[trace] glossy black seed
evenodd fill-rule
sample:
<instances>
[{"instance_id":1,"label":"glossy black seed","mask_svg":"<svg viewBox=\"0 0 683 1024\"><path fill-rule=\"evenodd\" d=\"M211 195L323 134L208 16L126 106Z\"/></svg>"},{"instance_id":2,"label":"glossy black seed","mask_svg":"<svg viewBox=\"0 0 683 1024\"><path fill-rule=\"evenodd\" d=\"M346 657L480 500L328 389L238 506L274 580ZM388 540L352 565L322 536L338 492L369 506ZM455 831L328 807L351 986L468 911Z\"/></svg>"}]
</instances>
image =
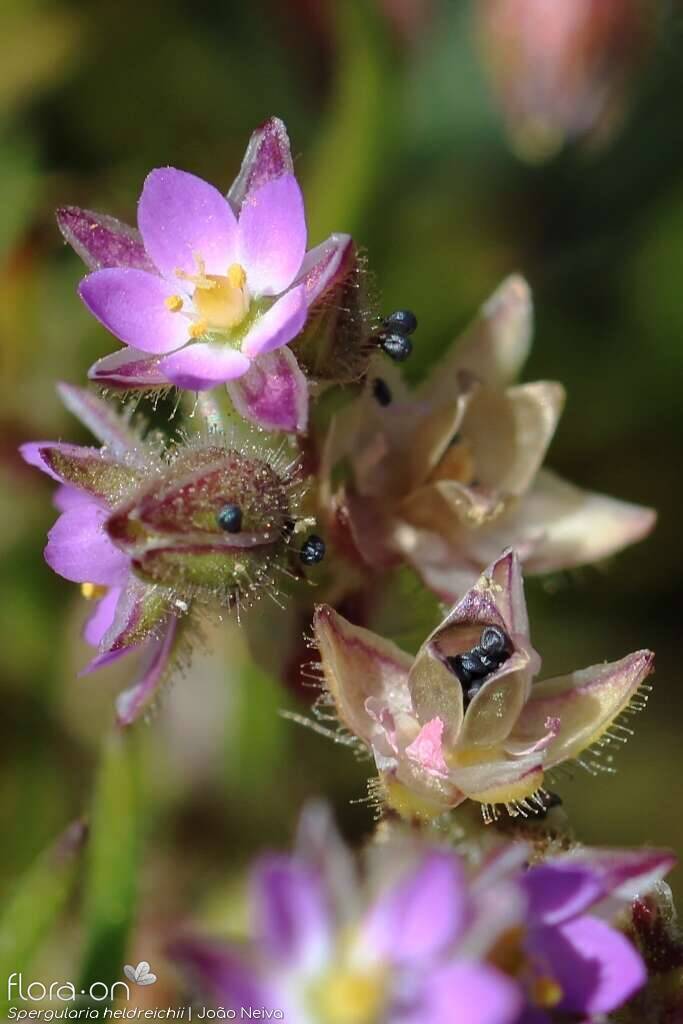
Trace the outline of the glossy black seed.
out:
<instances>
[{"instance_id":1,"label":"glossy black seed","mask_svg":"<svg viewBox=\"0 0 683 1024\"><path fill-rule=\"evenodd\" d=\"M412 342L405 336L397 332L382 332L378 337L380 346L385 353L393 360L397 362L405 361L410 355L412 351Z\"/></svg>"},{"instance_id":2,"label":"glossy black seed","mask_svg":"<svg viewBox=\"0 0 683 1024\"><path fill-rule=\"evenodd\" d=\"M375 378L372 385L373 396L381 406L386 407L392 402L392 394L386 382L381 378Z\"/></svg>"},{"instance_id":3,"label":"glossy black seed","mask_svg":"<svg viewBox=\"0 0 683 1024\"><path fill-rule=\"evenodd\" d=\"M509 657L508 651L510 644L509 639L504 631L495 625L485 626L482 632L480 640L480 646L489 655L494 656L504 654Z\"/></svg>"},{"instance_id":4,"label":"glossy black seed","mask_svg":"<svg viewBox=\"0 0 683 1024\"><path fill-rule=\"evenodd\" d=\"M217 514L217 524L223 530L230 533L239 533L242 527L242 510L239 505L231 503L223 505Z\"/></svg>"},{"instance_id":5,"label":"glossy black seed","mask_svg":"<svg viewBox=\"0 0 683 1024\"><path fill-rule=\"evenodd\" d=\"M311 534L306 540L302 546L299 556L301 561L306 565L313 565L321 562L325 555L326 547L325 542L317 535Z\"/></svg>"},{"instance_id":6,"label":"glossy black seed","mask_svg":"<svg viewBox=\"0 0 683 1024\"><path fill-rule=\"evenodd\" d=\"M401 309L395 311L385 318L384 325L389 329L405 335L413 333L417 327L417 319L415 315L411 310L405 309Z\"/></svg>"},{"instance_id":7,"label":"glossy black seed","mask_svg":"<svg viewBox=\"0 0 683 1024\"><path fill-rule=\"evenodd\" d=\"M483 665L481 660L477 655L470 652L465 652L447 659L453 671L463 686L466 686L475 681L484 678L490 670Z\"/></svg>"},{"instance_id":8,"label":"glossy black seed","mask_svg":"<svg viewBox=\"0 0 683 1024\"><path fill-rule=\"evenodd\" d=\"M500 662L499 657L495 654L491 654L485 651L481 645L476 645L470 649L469 654L478 660L483 669L489 674L499 666Z\"/></svg>"}]
</instances>

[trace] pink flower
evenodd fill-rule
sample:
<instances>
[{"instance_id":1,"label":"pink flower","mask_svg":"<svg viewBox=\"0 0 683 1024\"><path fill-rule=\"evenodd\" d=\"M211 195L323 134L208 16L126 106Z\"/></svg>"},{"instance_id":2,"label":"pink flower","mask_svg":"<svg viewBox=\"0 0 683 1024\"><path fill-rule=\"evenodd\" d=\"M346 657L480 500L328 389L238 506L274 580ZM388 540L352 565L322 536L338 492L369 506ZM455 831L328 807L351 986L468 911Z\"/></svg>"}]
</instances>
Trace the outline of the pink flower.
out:
<instances>
[{"instance_id":1,"label":"pink flower","mask_svg":"<svg viewBox=\"0 0 683 1024\"><path fill-rule=\"evenodd\" d=\"M120 724L129 725L152 703L187 640L186 618L195 601L232 607L248 600L261 586L272 587L271 571L278 565L284 569L290 557L289 543L297 525L300 482L297 468L284 466L267 453L262 458L256 450L238 451L217 432L191 443L163 448L153 433L145 438L101 399L86 390L60 384L61 400L101 441L101 448L43 441L22 445L22 458L61 484L55 502L61 514L49 533L44 559L56 573L81 585L83 595L98 602L85 628L85 640L99 651L85 671L90 672L137 649L143 655L142 675L133 687L120 696L116 704Z\"/></svg>"},{"instance_id":2,"label":"pink flower","mask_svg":"<svg viewBox=\"0 0 683 1024\"><path fill-rule=\"evenodd\" d=\"M240 173L226 198L213 186L191 174L172 168L156 169L147 176L138 206L138 233L111 218L70 207L58 211L58 222L64 235L94 271L81 282L79 292L87 308L128 348L98 361L89 372L92 379L125 388L172 386L200 391L226 384L238 410L263 428L305 431L308 412L307 381L287 345L302 331L310 308L331 285L352 244L348 235L334 235L306 254L307 234L302 194L294 175L286 130L280 121L272 118L254 133Z\"/></svg>"}]
</instances>

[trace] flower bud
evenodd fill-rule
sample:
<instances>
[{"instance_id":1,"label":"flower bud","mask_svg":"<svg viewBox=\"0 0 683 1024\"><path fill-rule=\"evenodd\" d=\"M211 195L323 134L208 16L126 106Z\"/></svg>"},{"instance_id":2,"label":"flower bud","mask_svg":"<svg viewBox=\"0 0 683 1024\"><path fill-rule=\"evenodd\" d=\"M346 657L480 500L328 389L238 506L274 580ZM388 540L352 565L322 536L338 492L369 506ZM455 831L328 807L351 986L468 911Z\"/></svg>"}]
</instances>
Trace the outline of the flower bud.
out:
<instances>
[{"instance_id":1,"label":"flower bud","mask_svg":"<svg viewBox=\"0 0 683 1024\"><path fill-rule=\"evenodd\" d=\"M297 516L297 485L295 476L284 473L262 456L211 443L199 448L182 449L151 486L139 490L122 506L114 510L104 527L113 544L131 558L132 572L147 582L173 588L201 599L216 598L229 602L267 578L274 562L285 558L292 520Z\"/></svg>"},{"instance_id":2,"label":"flower bud","mask_svg":"<svg viewBox=\"0 0 683 1024\"><path fill-rule=\"evenodd\" d=\"M334 254L338 264L320 297L309 309L308 320L302 332L291 346L300 364L313 380L334 383L346 383L358 380L365 374L370 358L378 345L373 336L377 321L364 255L359 253L354 243L349 239L341 256Z\"/></svg>"}]
</instances>

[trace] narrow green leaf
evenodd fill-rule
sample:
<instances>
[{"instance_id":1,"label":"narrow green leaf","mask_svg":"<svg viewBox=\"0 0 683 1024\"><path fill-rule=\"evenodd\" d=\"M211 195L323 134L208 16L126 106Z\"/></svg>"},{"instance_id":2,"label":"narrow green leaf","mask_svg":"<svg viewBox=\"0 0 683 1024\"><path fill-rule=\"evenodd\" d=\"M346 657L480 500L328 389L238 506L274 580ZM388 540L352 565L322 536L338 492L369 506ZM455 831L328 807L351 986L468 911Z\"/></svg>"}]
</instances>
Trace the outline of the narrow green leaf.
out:
<instances>
[{"instance_id":1,"label":"narrow green leaf","mask_svg":"<svg viewBox=\"0 0 683 1024\"><path fill-rule=\"evenodd\" d=\"M134 917L136 903L139 842L140 804L137 737L131 732L113 734L104 745L93 801L84 911L86 936L80 986L86 993L84 1005L89 1005L87 994L93 984L98 983L97 994L101 997L102 983L110 988L114 982L121 981L127 943ZM102 1007L106 1004L99 998L92 1004Z\"/></svg>"},{"instance_id":2,"label":"narrow green leaf","mask_svg":"<svg viewBox=\"0 0 683 1024\"><path fill-rule=\"evenodd\" d=\"M0 911L0 978L8 980L13 973L25 972L38 948L52 927L67 902L77 875L81 852L87 833L84 822L78 821L67 828L57 841L37 858L16 885L7 903ZM9 1004L6 988L0 987L0 1019L6 1019Z\"/></svg>"}]
</instances>

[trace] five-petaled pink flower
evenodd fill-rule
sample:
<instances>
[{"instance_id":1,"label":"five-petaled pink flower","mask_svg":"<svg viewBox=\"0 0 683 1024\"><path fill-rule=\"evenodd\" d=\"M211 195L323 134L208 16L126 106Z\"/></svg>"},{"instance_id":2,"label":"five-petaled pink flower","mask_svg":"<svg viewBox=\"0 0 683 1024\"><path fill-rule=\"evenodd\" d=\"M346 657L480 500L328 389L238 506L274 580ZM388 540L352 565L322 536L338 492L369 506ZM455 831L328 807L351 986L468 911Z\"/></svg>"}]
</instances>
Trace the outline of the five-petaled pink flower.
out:
<instances>
[{"instance_id":1,"label":"five-petaled pink flower","mask_svg":"<svg viewBox=\"0 0 683 1024\"><path fill-rule=\"evenodd\" d=\"M306 254L307 234L302 193L294 175L286 130L280 121L272 118L253 134L240 174L226 198L213 186L190 173L169 167L153 170L146 179L138 207L139 234L110 218L70 207L57 212L61 231L94 271L80 284L79 292L87 308L129 348L98 361L89 372L93 379L127 388L170 386L203 391L226 383L238 412L266 428L301 432L307 427L308 386L292 352L285 347L303 330L309 308L330 288L352 245L349 235L334 235Z\"/></svg>"}]
</instances>

